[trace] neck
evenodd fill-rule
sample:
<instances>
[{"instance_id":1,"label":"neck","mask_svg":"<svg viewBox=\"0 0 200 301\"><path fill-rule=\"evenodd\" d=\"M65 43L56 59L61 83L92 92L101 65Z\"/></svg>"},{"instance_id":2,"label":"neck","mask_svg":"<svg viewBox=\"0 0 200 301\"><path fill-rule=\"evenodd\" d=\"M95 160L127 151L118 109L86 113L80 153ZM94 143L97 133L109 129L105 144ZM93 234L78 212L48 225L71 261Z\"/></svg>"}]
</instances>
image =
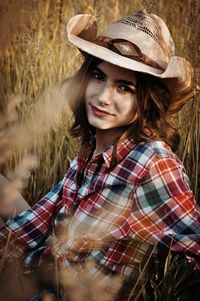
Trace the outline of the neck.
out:
<instances>
[{"instance_id":1,"label":"neck","mask_svg":"<svg viewBox=\"0 0 200 301\"><path fill-rule=\"evenodd\" d=\"M116 128L118 129L105 129L107 130L96 129L96 147L94 152L94 156L95 155L105 150L108 146L113 144L118 137L124 132L122 131L124 130Z\"/></svg>"}]
</instances>

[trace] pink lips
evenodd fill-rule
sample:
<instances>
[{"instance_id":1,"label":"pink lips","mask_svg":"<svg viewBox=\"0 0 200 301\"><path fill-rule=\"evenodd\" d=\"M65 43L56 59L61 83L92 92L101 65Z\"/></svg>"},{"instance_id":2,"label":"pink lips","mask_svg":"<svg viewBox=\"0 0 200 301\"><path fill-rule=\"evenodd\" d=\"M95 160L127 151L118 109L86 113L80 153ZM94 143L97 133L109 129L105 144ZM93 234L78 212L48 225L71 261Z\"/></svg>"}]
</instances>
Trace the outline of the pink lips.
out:
<instances>
[{"instance_id":1,"label":"pink lips","mask_svg":"<svg viewBox=\"0 0 200 301\"><path fill-rule=\"evenodd\" d=\"M113 115L105 111L103 111L94 106L90 104L92 111L95 115L100 116Z\"/></svg>"}]
</instances>

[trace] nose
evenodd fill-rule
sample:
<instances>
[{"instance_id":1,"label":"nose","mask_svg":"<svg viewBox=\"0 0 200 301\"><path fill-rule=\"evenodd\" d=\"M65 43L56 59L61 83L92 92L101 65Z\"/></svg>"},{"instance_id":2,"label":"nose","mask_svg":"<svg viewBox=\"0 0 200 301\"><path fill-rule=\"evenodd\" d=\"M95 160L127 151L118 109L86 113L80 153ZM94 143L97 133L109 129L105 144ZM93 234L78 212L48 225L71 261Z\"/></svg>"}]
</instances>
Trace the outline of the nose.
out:
<instances>
[{"instance_id":1,"label":"nose","mask_svg":"<svg viewBox=\"0 0 200 301\"><path fill-rule=\"evenodd\" d=\"M99 104L104 105L108 105L112 103L113 91L112 86L107 83L104 83L106 84L102 86L100 91L99 92L98 98Z\"/></svg>"}]
</instances>

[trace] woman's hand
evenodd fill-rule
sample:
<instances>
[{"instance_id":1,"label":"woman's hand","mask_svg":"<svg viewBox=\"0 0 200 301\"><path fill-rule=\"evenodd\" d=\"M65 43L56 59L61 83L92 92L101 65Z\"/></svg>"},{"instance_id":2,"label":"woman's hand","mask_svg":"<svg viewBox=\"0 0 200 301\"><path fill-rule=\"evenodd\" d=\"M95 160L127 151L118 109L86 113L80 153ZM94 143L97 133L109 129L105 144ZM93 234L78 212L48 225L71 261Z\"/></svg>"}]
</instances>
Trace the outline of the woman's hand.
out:
<instances>
[{"instance_id":1,"label":"woman's hand","mask_svg":"<svg viewBox=\"0 0 200 301\"><path fill-rule=\"evenodd\" d=\"M13 218L14 217L22 212L31 208L29 204L27 203L19 192L13 184L7 180L4 176L0 174L0 216L4 222L8 220L9 218ZM1 221L0 224L1 226Z\"/></svg>"}]
</instances>

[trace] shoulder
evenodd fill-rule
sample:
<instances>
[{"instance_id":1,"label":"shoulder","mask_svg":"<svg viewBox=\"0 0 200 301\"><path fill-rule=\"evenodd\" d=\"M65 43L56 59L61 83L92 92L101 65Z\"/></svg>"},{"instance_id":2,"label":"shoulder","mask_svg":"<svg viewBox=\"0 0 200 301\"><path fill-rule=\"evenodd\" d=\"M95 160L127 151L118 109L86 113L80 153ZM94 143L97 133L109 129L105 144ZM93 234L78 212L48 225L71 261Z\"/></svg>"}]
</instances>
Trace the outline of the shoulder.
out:
<instances>
[{"instance_id":1,"label":"shoulder","mask_svg":"<svg viewBox=\"0 0 200 301\"><path fill-rule=\"evenodd\" d=\"M132 157L134 160L138 160L148 165L151 162L160 158L173 158L180 161L177 156L173 153L171 149L165 142L161 141L148 141L150 142L146 142L135 145L132 149L128 155L128 157Z\"/></svg>"},{"instance_id":2,"label":"shoulder","mask_svg":"<svg viewBox=\"0 0 200 301\"><path fill-rule=\"evenodd\" d=\"M182 164L180 160L177 155L173 152L169 146L169 145L162 141L149 141L151 142L147 142L139 144L132 148L131 152L129 153L129 157L133 158L133 160L138 160L144 165L147 167L154 162L161 160L170 159L175 161L180 164Z\"/></svg>"},{"instance_id":3,"label":"shoulder","mask_svg":"<svg viewBox=\"0 0 200 301\"><path fill-rule=\"evenodd\" d=\"M142 169L143 171L143 176L148 172L157 170L157 171L161 169L163 171L165 170L169 172L171 170L178 170L182 173L185 173L184 167L181 161L178 157L165 142L161 141L150 141L152 142L147 142L139 144L132 148L126 159L137 165L137 167Z\"/></svg>"},{"instance_id":4,"label":"shoulder","mask_svg":"<svg viewBox=\"0 0 200 301\"><path fill-rule=\"evenodd\" d=\"M144 144L143 146L145 149L144 153L146 154L147 158L145 168L145 172L143 175L143 181L149 182L153 181L154 185L158 182L158 185L164 185L172 187L179 187L178 191L186 191L189 187L189 179L185 171L184 165L175 153L171 149L167 144L161 141L155 141L149 142Z\"/></svg>"},{"instance_id":5,"label":"shoulder","mask_svg":"<svg viewBox=\"0 0 200 301\"><path fill-rule=\"evenodd\" d=\"M173 153L168 145L161 141L152 141L150 142L146 142L137 144L129 144L129 150L125 157L119 163L117 167L117 171L115 172L122 174L123 176L128 174L128 179L131 183L137 181L138 183L142 181L147 174L149 174L150 170L154 169L154 165L162 160L164 162L170 158L173 160L178 162L177 156Z\"/></svg>"},{"instance_id":6,"label":"shoulder","mask_svg":"<svg viewBox=\"0 0 200 301\"><path fill-rule=\"evenodd\" d=\"M148 163L148 169L153 168L153 166L159 166L163 168L161 169L165 169L169 171L168 172L173 169L178 169L184 171L184 167L183 164L179 158L171 149L169 145L162 141L154 141L149 143L149 152L153 153L152 154L151 158Z\"/></svg>"}]
</instances>

